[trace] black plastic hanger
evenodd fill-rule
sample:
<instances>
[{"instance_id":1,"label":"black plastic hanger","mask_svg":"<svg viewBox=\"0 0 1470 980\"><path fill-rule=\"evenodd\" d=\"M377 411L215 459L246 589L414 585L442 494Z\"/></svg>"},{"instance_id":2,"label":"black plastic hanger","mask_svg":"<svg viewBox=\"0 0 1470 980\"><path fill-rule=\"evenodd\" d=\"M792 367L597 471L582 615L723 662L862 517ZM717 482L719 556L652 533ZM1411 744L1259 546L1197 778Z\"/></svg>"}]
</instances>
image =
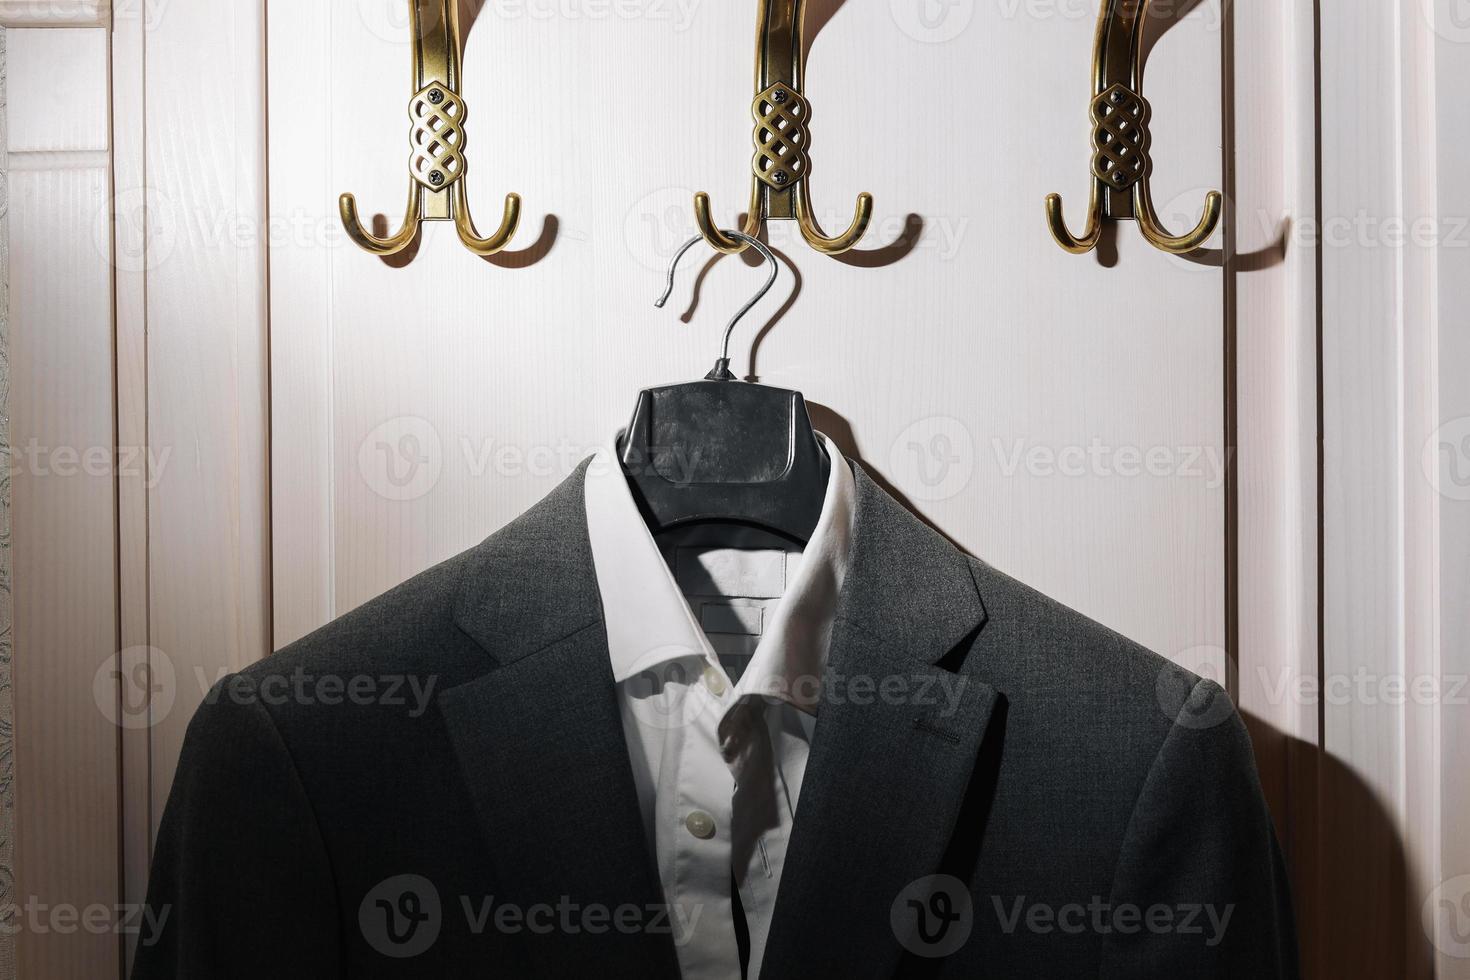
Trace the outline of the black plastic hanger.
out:
<instances>
[{"instance_id":1,"label":"black plastic hanger","mask_svg":"<svg viewBox=\"0 0 1470 980\"><path fill-rule=\"evenodd\" d=\"M729 368L729 342L735 325L772 288L780 266L768 246L743 233L727 230L726 234L745 241L763 255L771 270L765 285L735 314L726 327L721 356L704 380L643 390L619 449L619 458L648 526L656 532L695 522L728 522L758 526L804 543L812 537L823 506L831 463L812 426L801 392L738 381ZM703 238L697 235L680 248L669 266L667 288L655 305L662 308L672 290L675 270L682 256Z\"/></svg>"}]
</instances>

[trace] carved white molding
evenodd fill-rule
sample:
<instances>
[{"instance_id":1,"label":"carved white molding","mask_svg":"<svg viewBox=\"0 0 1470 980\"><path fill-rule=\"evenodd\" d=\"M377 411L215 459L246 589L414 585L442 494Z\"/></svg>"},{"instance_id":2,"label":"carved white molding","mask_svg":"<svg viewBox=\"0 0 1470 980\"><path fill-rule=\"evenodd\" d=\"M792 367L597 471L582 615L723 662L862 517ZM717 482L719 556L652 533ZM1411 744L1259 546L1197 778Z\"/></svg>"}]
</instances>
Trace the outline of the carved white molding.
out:
<instances>
[{"instance_id":1,"label":"carved white molding","mask_svg":"<svg viewBox=\"0 0 1470 980\"><path fill-rule=\"evenodd\" d=\"M0 0L0 27L14 28L85 27L107 26L110 20L111 0Z\"/></svg>"}]
</instances>

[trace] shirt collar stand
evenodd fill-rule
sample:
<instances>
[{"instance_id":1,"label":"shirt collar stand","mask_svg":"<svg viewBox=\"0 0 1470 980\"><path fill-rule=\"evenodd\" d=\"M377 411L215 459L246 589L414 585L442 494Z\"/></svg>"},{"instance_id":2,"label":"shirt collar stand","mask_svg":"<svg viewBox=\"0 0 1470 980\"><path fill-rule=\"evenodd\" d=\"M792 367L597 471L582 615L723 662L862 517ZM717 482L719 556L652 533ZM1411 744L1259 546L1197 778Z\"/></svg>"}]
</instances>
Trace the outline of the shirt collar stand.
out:
<instances>
[{"instance_id":1,"label":"shirt collar stand","mask_svg":"<svg viewBox=\"0 0 1470 980\"><path fill-rule=\"evenodd\" d=\"M589 537L615 681L620 683L672 660L693 656L715 664L716 658L636 505L612 447L605 447L596 454L587 472L585 498ZM854 480L850 466L830 438L820 436L832 463L819 522L735 692L737 702L748 696L772 696L812 713L820 693L819 682L828 655L838 596L846 575L855 504Z\"/></svg>"}]
</instances>

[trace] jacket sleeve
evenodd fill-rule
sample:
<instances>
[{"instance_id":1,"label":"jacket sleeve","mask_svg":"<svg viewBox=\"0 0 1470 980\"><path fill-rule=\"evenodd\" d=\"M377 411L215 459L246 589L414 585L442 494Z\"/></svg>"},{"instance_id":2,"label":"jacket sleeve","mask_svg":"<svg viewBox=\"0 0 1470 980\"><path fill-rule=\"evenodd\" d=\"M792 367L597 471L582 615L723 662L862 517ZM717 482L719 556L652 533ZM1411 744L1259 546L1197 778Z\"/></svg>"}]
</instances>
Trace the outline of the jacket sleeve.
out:
<instances>
[{"instance_id":1,"label":"jacket sleeve","mask_svg":"<svg viewBox=\"0 0 1470 980\"><path fill-rule=\"evenodd\" d=\"M147 894L147 910L131 977L135 980L198 980L202 978L322 978L340 975L339 919L330 865L316 819L286 747L251 681L237 674L218 683L190 723L156 843Z\"/></svg>"},{"instance_id":2,"label":"jacket sleeve","mask_svg":"<svg viewBox=\"0 0 1470 980\"><path fill-rule=\"evenodd\" d=\"M1112 900L1113 926L1104 940L1101 977L1110 978L1297 978L1299 969L1294 920L1284 863L1262 792L1247 730L1225 691L1211 680L1198 681L1159 751L1137 801L1115 871Z\"/></svg>"}]
</instances>

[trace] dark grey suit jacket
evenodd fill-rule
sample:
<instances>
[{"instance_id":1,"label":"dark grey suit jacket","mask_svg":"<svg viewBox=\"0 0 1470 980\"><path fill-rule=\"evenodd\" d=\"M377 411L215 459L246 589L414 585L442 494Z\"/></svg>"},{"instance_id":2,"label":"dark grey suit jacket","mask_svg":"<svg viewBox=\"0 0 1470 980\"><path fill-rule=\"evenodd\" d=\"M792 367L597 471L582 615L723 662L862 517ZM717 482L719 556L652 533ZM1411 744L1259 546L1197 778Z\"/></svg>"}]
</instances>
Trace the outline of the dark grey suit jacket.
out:
<instances>
[{"instance_id":1,"label":"dark grey suit jacket","mask_svg":"<svg viewBox=\"0 0 1470 980\"><path fill-rule=\"evenodd\" d=\"M619 716L587 534L581 469L542 502L476 548L443 563L217 686L192 722L159 835L148 897L163 933L143 937L133 977L678 977L674 940L645 838ZM1223 691L959 552L855 469L858 502L849 576L844 586L805 780L761 971L762 977L1294 977L1298 968L1287 884L1244 726Z\"/></svg>"}]
</instances>

